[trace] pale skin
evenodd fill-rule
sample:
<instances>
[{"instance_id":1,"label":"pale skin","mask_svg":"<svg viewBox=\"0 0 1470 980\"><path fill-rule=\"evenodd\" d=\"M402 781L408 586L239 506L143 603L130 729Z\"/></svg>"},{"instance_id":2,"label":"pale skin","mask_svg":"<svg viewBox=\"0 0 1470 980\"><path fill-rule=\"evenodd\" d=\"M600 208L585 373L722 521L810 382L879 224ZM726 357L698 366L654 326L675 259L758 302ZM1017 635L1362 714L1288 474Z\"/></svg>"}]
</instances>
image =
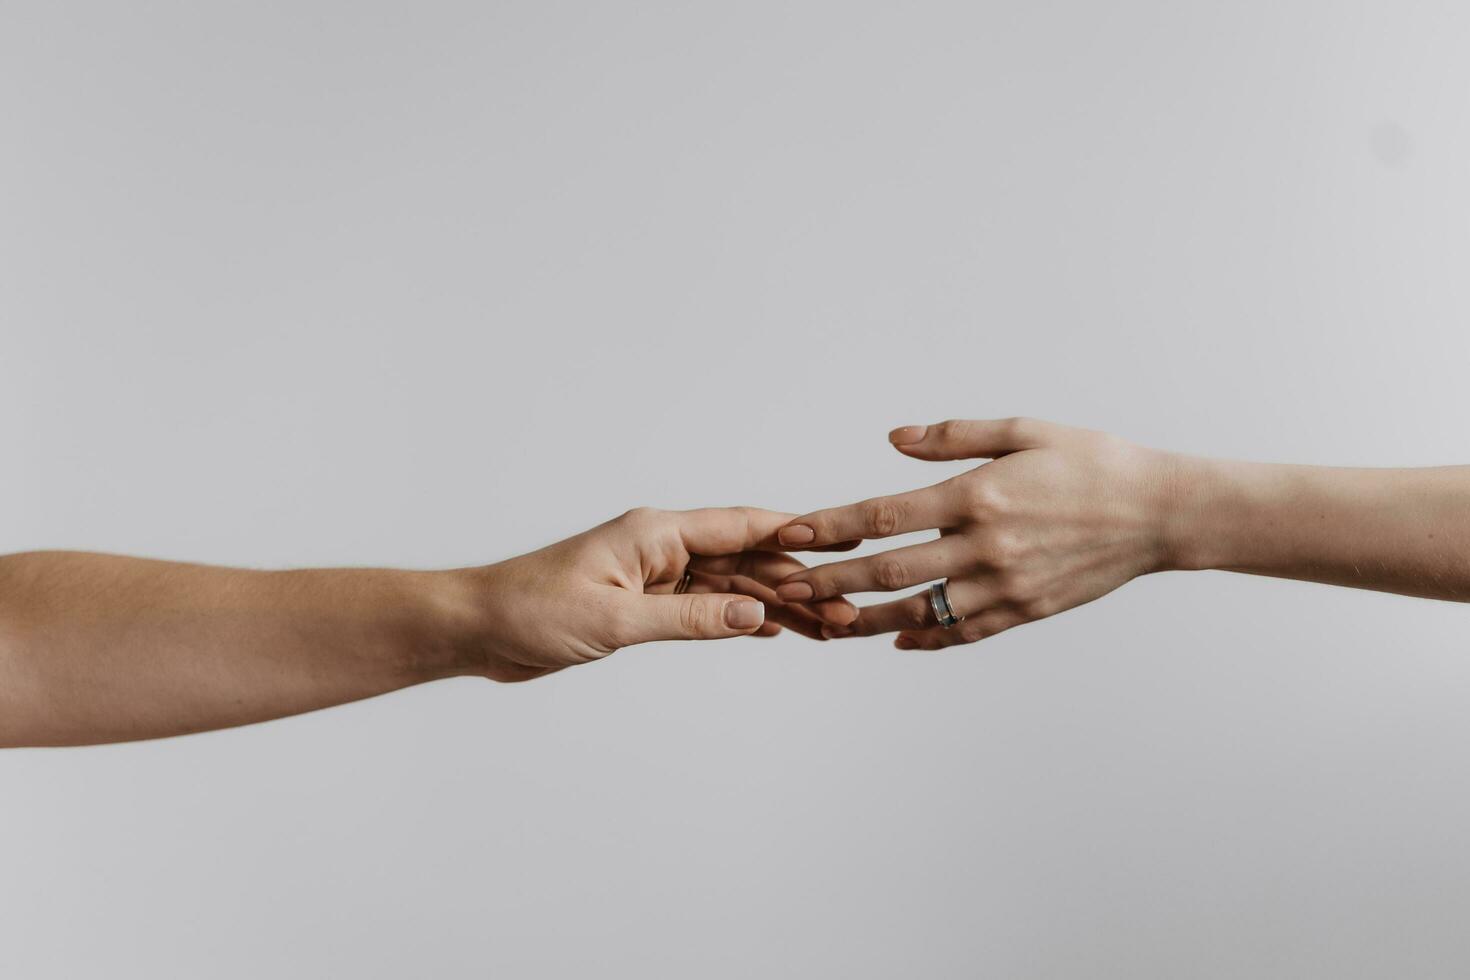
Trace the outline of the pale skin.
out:
<instances>
[{"instance_id":1,"label":"pale skin","mask_svg":"<svg viewBox=\"0 0 1470 980\"><path fill-rule=\"evenodd\" d=\"M895 632L899 648L932 650L975 641L1094 600L1141 575L1164 570L1221 569L1455 600L1470 600L1470 467L1352 469L1217 461L1145 448L1113 436L1023 418L900 427L889 436L897 450L918 460L986 459L991 461L931 487L803 515L739 508L676 512L638 510L539 551L492 565L432 572L388 569L316 569L263 572L73 552L40 552L0 557L0 746L85 744L166 736L257 722L372 696L426 681L464 675L519 682L603 658L623 647L656 640L772 635L783 626L819 639ZM778 550L840 550L860 539L937 529L937 540L809 569ZM940 628L923 593L855 610L844 595L899 590L946 578L959 625ZM687 570L692 583L688 594L673 594Z\"/></svg>"},{"instance_id":2,"label":"pale skin","mask_svg":"<svg viewBox=\"0 0 1470 980\"><path fill-rule=\"evenodd\" d=\"M793 573L776 590L785 602L808 602L863 592L892 592L947 578L951 604L964 621L948 629L938 626L925 593L861 608L854 623L825 625L829 638L894 633L900 649L933 650L973 642L1090 602L1144 574L1169 570L1219 569L1450 600L1470 600L1470 466L1372 469L1263 464L1207 459L1141 447L1116 436L1029 419L1001 419L900 427L889 434L894 449L917 460L983 459L992 461L927 488L808 513L777 532L782 545L797 551L833 543L937 529L938 539Z\"/></svg>"},{"instance_id":3,"label":"pale skin","mask_svg":"<svg viewBox=\"0 0 1470 980\"><path fill-rule=\"evenodd\" d=\"M252 723L356 700L431 680L465 675L520 682L601 659L623 647L658 640L770 636L786 628L820 639L822 626L851 623L856 611L843 599L791 605L778 601L772 586L803 565L779 551L773 535L792 516L748 507L675 512L640 509L539 551L491 565L442 571L363 569L247 570L76 552L35 552L0 557L0 746L75 745L160 737ZM687 593L674 594L687 569L692 576Z\"/></svg>"}]
</instances>

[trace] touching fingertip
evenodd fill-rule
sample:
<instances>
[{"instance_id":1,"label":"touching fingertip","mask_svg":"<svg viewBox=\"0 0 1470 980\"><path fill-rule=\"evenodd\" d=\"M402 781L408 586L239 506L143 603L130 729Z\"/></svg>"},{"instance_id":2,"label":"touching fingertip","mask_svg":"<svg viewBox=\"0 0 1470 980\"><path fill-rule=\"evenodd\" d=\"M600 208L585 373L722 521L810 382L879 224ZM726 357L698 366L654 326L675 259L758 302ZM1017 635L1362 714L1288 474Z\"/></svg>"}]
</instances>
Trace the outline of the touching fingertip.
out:
<instances>
[{"instance_id":1,"label":"touching fingertip","mask_svg":"<svg viewBox=\"0 0 1470 980\"><path fill-rule=\"evenodd\" d=\"M801 602L811 600L814 596L814 590L810 584L798 581L785 583L777 587L776 592L778 597L784 602Z\"/></svg>"},{"instance_id":2,"label":"touching fingertip","mask_svg":"<svg viewBox=\"0 0 1470 980\"><path fill-rule=\"evenodd\" d=\"M913 650L918 648L918 644L913 638L906 636L900 636L894 640L894 645L897 649L904 650Z\"/></svg>"},{"instance_id":3,"label":"touching fingertip","mask_svg":"<svg viewBox=\"0 0 1470 980\"><path fill-rule=\"evenodd\" d=\"M896 446L905 446L921 441L925 436L928 426L916 425L909 425L894 429L889 434L890 442Z\"/></svg>"},{"instance_id":4,"label":"touching fingertip","mask_svg":"<svg viewBox=\"0 0 1470 980\"><path fill-rule=\"evenodd\" d=\"M810 526L799 524L793 524L780 529L777 534L778 542L784 546L796 546L808 544L815 540L815 532Z\"/></svg>"},{"instance_id":5,"label":"touching fingertip","mask_svg":"<svg viewBox=\"0 0 1470 980\"><path fill-rule=\"evenodd\" d=\"M822 636L827 639L835 639L853 636L853 632L850 628L837 626L825 625L821 629Z\"/></svg>"}]
</instances>

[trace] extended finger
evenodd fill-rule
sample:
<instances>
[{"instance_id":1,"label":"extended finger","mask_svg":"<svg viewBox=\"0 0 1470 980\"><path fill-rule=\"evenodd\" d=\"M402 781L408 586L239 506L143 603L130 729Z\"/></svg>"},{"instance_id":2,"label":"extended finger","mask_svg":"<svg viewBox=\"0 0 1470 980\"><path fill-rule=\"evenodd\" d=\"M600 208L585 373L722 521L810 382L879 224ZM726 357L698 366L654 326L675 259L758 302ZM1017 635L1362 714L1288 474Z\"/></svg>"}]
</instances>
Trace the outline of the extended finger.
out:
<instances>
[{"instance_id":1,"label":"extended finger","mask_svg":"<svg viewBox=\"0 0 1470 980\"><path fill-rule=\"evenodd\" d=\"M952 537L892 550L875 555L827 564L793 574L777 587L777 595L785 602L804 602L860 592L893 591L944 577L965 566L967 552L965 544Z\"/></svg>"},{"instance_id":2,"label":"extended finger","mask_svg":"<svg viewBox=\"0 0 1470 980\"><path fill-rule=\"evenodd\" d=\"M790 518L789 514L750 507L727 507L663 512L674 523L685 548L690 554L709 555L727 555L760 547L775 548L775 534Z\"/></svg>"},{"instance_id":3,"label":"extended finger","mask_svg":"<svg viewBox=\"0 0 1470 980\"><path fill-rule=\"evenodd\" d=\"M830 639L875 635L898 631L916 632L937 627L937 622L927 590L909 597L859 608L857 618L847 626L824 626L823 635ZM978 582L963 580L951 580L947 588L952 609L962 617L970 611L982 609L993 600L994 589Z\"/></svg>"},{"instance_id":4,"label":"extended finger","mask_svg":"<svg viewBox=\"0 0 1470 980\"><path fill-rule=\"evenodd\" d=\"M928 460L951 460L973 458L995 458L1012 452L1039 447L1054 438L1062 429L1054 424L1027 418L1009 418L994 420L950 420L928 426L918 425L902 426L888 433L890 441L898 451L916 458Z\"/></svg>"},{"instance_id":5,"label":"extended finger","mask_svg":"<svg viewBox=\"0 0 1470 980\"><path fill-rule=\"evenodd\" d=\"M804 550L850 540L880 538L916 531L951 526L963 518L962 497L958 485L949 480L934 486L885 497L874 498L849 505L813 512L790 521L780 528L777 537L782 547Z\"/></svg>"},{"instance_id":6,"label":"extended finger","mask_svg":"<svg viewBox=\"0 0 1470 980\"><path fill-rule=\"evenodd\" d=\"M752 634L765 620L765 609L761 603L743 594L691 594L669 595L644 594L638 595L623 593L617 631L621 646L660 640L687 639L717 639Z\"/></svg>"},{"instance_id":7,"label":"extended finger","mask_svg":"<svg viewBox=\"0 0 1470 980\"><path fill-rule=\"evenodd\" d=\"M972 643L992 636L1025 622L1026 618L1014 610L1002 607L995 607L969 617L955 626L948 629L936 626L922 631L905 631L895 639L894 645L900 649L933 651L957 645Z\"/></svg>"},{"instance_id":8,"label":"extended finger","mask_svg":"<svg viewBox=\"0 0 1470 980\"><path fill-rule=\"evenodd\" d=\"M685 549L689 554L722 555L748 550L780 551L783 547L776 537L777 531L794 515L751 507L726 507L652 513L665 515L673 520ZM861 542L856 538L831 542L813 550L844 551L857 547Z\"/></svg>"}]
</instances>

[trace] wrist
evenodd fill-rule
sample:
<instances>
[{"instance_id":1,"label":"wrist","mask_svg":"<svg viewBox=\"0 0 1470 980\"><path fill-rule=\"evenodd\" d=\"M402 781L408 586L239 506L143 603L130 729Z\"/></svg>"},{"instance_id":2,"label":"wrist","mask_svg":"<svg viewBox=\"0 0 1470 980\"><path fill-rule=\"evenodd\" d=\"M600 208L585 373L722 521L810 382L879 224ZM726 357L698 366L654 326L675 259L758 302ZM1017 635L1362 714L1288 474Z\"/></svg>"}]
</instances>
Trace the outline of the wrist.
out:
<instances>
[{"instance_id":1,"label":"wrist","mask_svg":"<svg viewBox=\"0 0 1470 980\"><path fill-rule=\"evenodd\" d=\"M1172 490L1164 525L1166 567L1177 570L1237 569L1254 564L1254 551L1260 549L1262 528L1269 529L1274 506L1290 488L1282 481L1281 467L1180 455L1172 456Z\"/></svg>"},{"instance_id":2,"label":"wrist","mask_svg":"<svg viewBox=\"0 0 1470 980\"><path fill-rule=\"evenodd\" d=\"M417 667L426 678L488 674L494 657L493 624L497 619L491 600L499 592L495 585L498 566L491 565L423 573L422 603L427 627Z\"/></svg>"},{"instance_id":3,"label":"wrist","mask_svg":"<svg viewBox=\"0 0 1470 980\"><path fill-rule=\"evenodd\" d=\"M1164 504L1161 516L1162 570L1202 570L1217 567L1216 536L1209 530L1210 518L1218 513L1219 499L1229 478L1221 461L1166 452L1166 490L1163 496Z\"/></svg>"}]
</instances>

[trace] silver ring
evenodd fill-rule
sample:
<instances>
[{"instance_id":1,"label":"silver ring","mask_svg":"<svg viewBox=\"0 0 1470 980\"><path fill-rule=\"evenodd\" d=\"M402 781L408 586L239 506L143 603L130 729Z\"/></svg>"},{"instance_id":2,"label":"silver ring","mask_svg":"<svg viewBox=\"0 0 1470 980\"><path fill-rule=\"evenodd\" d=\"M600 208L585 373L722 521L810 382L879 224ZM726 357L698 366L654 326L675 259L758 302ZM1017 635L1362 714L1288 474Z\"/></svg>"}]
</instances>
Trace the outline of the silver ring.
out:
<instances>
[{"instance_id":1,"label":"silver ring","mask_svg":"<svg viewBox=\"0 0 1470 980\"><path fill-rule=\"evenodd\" d=\"M692 583L693 577L692 571L686 568L682 576L675 586L673 592L677 595L686 593Z\"/></svg>"},{"instance_id":2,"label":"silver ring","mask_svg":"<svg viewBox=\"0 0 1470 980\"><path fill-rule=\"evenodd\" d=\"M949 599L946 580L932 584L929 590L929 598L931 607L940 626L947 629L964 620L964 616L956 616Z\"/></svg>"}]
</instances>

